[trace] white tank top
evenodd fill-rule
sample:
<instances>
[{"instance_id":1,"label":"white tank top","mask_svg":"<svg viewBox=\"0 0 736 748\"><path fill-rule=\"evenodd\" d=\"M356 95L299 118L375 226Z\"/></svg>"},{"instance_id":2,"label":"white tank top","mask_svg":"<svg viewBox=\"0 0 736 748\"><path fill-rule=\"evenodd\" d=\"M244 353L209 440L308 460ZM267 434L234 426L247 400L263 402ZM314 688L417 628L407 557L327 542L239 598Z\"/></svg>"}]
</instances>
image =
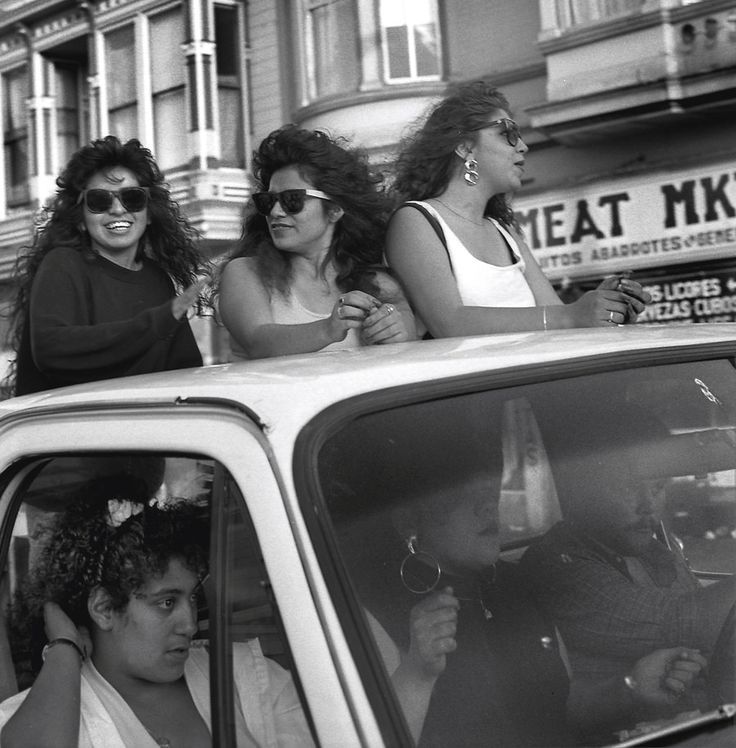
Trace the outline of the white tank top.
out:
<instances>
[{"instance_id":1,"label":"white tank top","mask_svg":"<svg viewBox=\"0 0 736 748\"><path fill-rule=\"evenodd\" d=\"M292 293L285 297L276 290L271 295L270 304L275 324L303 324L327 318L331 315L313 312L302 305L298 298ZM361 346L359 330L350 328L344 340L332 343L320 349L320 351L353 349ZM233 358L240 359L248 359L246 352L242 349L234 338L230 335L230 345Z\"/></svg>"},{"instance_id":2,"label":"white tank top","mask_svg":"<svg viewBox=\"0 0 736 748\"><path fill-rule=\"evenodd\" d=\"M471 254L439 214L429 203L422 201L410 201L421 204L435 216L443 230L455 280L462 301L465 306L500 307L528 307L536 305L536 300L524 274L525 263L514 238L505 228L492 218L488 218L499 231L512 252L515 262L508 266L496 266L480 260Z\"/></svg>"}]
</instances>

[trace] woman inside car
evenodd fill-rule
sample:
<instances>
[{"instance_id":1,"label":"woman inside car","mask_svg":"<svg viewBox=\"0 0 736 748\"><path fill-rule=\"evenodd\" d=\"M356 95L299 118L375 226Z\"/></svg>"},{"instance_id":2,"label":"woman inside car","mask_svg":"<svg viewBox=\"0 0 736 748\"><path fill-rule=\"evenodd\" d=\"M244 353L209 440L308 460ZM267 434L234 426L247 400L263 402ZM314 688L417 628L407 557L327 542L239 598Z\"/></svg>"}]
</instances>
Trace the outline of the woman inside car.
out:
<instances>
[{"instance_id":1,"label":"woman inside car","mask_svg":"<svg viewBox=\"0 0 736 748\"><path fill-rule=\"evenodd\" d=\"M499 560L500 547L498 510L502 467L501 447L494 425L499 419L484 411L484 419L467 416L453 401L402 407L400 419L390 412L365 419L338 434L325 453L330 471L329 500L334 503L343 554L412 735L421 746L561 746L603 735L613 740L612 730L685 709L685 694L706 663L697 651L683 647L654 651L608 680L580 680L568 669L564 648L553 626L538 612L515 565ZM348 457L366 443L372 450L360 461Z\"/></svg>"},{"instance_id":2,"label":"woman inside car","mask_svg":"<svg viewBox=\"0 0 736 748\"><path fill-rule=\"evenodd\" d=\"M382 265L388 201L378 189L363 157L323 132L305 130L289 124L265 137L254 157L253 169L258 184L238 247L222 273L219 292L219 313L230 334L232 354L237 358L256 358L406 341L415 338L414 318L399 285Z\"/></svg>"},{"instance_id":3,"label":"woman inside car","mask_svg":"<svg viewBox=\"0 0 736 748\"><path fill-rule=\"evenodd\" d=\"M43 649L43 662L33 686L0 704L0 740L4 748L16 746L102 748L211 747L208 651L194 637L197 631L197 603L208 569L207 526L201 519L201 509L187 503L152 505L141 482L117 475L92 482L80 494L80 498L60 518L36 567L23 603L31 620L42 618L48 642ZM290 674L263 655L257 640L233 645L233 672L237 697L234 712L238 746L308 746L313 744Z\"/></svg>"},{"instance_id":4,"label":"woman inside car","mask_svg":"<svg viewBox=\"0 0 736 748\"><path fill-rule=\"evenodd\" d=\"M563 304L522 238L507 197L521 187L527 149L516 123L511 117L507 100L500 92L481 80L454 86L430 112L426 120L407 137L399 153L394 187L400 206L390 221L386 250L389 264L403 284L414 310L434 337L623 324L634 322L650 297L635 280L612 276L571 304Z\"/></svg>"}]
</instances>

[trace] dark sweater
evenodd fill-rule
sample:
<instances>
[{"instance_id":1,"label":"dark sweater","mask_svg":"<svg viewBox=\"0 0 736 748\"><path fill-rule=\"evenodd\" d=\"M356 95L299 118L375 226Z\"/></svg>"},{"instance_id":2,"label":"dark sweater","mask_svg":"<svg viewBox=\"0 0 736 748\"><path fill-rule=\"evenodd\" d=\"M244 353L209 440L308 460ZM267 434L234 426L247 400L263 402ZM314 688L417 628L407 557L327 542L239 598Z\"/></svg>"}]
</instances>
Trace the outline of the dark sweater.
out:
<instances>
[{"instance_id":1,"label":"dark sweater","mask_svg":"<svg viewBox=\"0 0 736 748\"><path fill-rule=\"evenodd\" d=\"M176 295L172 282L166 273L146 257L139 271L128 270L98 255L90 255L71 248L58 248L50 252L43 260L33 281L30 304L17 361L16 394L20 395L66 385L130 375L197 366L202 365L202 358L187 319L176 320L172 314L171 299Z\"/></svg>"},{"instance_id":2,"label":"dark sweater","mask_svg":"<svg viewBox=\"0 0 736 748\"><path fill-rule=\"evenodd\" d=\"M554 628L546 624L525 592L522 581L512 566L499 562L496 581L479 585L457 577L443 575L437 588L452 587L460 602L456 632L457 650L447 655L447 666L435 684L419 745L423 748L455 746L545 747L573 745L573 740L567 726L566 707L569 685L567 674L558 652ZM410 609L423 598L410 593L391 576L391 592L373 587L368 595L367 606L398 646L404 650L408 649Z\"/></svg>"}]
</instances>

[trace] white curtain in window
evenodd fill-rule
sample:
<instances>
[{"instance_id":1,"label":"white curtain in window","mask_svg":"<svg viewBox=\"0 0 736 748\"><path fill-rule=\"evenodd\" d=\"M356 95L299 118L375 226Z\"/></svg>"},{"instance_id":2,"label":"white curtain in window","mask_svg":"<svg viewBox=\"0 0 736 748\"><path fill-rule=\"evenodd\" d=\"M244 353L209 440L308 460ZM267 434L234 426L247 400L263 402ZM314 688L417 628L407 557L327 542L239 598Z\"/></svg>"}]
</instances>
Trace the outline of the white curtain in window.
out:
<instances>
[{"instance_id":1,"label":"white curtain in window","mask_svg":"<svg viewBox=\"0 0 736 748\"><path fill-rule=\"evenodd\" d=\"M357 10L354 0L333 0L329 1L307 3L307 24L310 87L311 98L317 98L357 90L359 83L359 42L357 32Z\"/></svg>"},{"instance_id":2,"label":"white curtain in window","mask_svg":"<svg viewBox=\"0 0 736 748\"><path fill-rule=\"evenodd\" d=\"M187 157L185 79L184 57L181 46L184 40L184 23L180 7L169 11L152 15L149 23L151 73L151 83L153 98L153 109L155 148L156 159L161 169L167 169L183 164Z\"/></svg>"}]
</instances>

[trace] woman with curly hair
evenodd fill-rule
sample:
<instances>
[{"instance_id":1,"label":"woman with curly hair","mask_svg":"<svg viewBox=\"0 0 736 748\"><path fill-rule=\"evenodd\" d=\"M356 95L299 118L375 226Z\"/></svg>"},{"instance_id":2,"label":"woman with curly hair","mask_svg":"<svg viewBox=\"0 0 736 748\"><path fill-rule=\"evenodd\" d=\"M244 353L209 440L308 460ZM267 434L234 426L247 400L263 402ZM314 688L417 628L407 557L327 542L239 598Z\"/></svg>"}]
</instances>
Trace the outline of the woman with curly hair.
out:
<instances>
[{"instance_id":1,"label":"woman with curly hair","mask_svg":"<svg viewBox=\"0 0 736 748\"><path fill-rule=\"evenodd\" d=\"M423 124L410 135L400 150L394 187L401 205L389 224L386 252L388 260L400 279L417 314L434 337L575 327L604 326L634 322L650 298L638 283L627 278L611 277L573 303L563 304L521 236L506 195L520 189L527 149L502 93L481 80L450 87L446 96L433 107Z\"/></svg>"},{"instance_id":2,"label":"woman with curly hair","mask_svg":"<svg viewBox=\"0 0 736 748\"><path fill-rule=\"evenodd\" d=\"M322 132L301 129L288 124L266 137L254 155L254 172L259 188L252 196L253 211L246 219L238 247L222 272L219 293L219 312L231 336L231 346L234 357L255 358L409 340L415 337L413 316L400 287L381 263L389 204L384 194L378 190L363 156Z\"/></svg>"},{"instance_id":3,"label":"woman with curly hair","mask_svg":"<svg viewBox=\"0 0 736 748\"><path fill-rule=\"evenodd\" d=\"M65 385L121 376L202 365L202 359L187 319L187 311L198 298L202 284L196 278L202 267L195 243L197 236L173 202L152 154L135 139L124 143L109 135L76 151L57 180L57 192L44 211L44 223L40 225L27 252L19 257L16 271L18 292L13 311L11 327L15 352L15 394L23 394Z\"/></svg>"},{"instance_id":4,"label":"woman with curly hair","mask_svg":"<svg viewBox=\"0 0 736 748\"><path fill-rule=\"evenodd\" d=\"M211 746L210 720L209 655L204 640L194 640L198 627L198 598L208 570L207 531L201 508L183 502L158 505L149 501L144 482L125 476L112 476L95 480L83 489L78 500L60 517L32 573L24 602L32 617L43 619L47 642L43 649L41 669L32 687L0 703L0 737L4 748L19 746L101 748L143 748L159 746ZM311 746L313 742L290 674L263 655L257 640L233 644L234 712L238 746Z\"/></svg>"}]
</instances>

